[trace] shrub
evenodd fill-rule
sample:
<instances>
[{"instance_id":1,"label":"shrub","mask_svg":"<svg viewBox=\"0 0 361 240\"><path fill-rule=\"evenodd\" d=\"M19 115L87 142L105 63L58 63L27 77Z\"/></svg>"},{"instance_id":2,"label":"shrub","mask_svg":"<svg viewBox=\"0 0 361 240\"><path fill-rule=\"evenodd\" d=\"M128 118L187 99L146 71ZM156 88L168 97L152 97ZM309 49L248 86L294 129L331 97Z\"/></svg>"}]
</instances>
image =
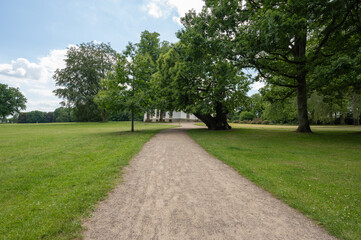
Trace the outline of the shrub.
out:
<instances>
[{"instance_id":1,"label":"shrub","mask_svg":"<svg viewBox=\"0 0 361 240\"><path fill-rule=\"evenodd\" d=\"M241 121L237 120L234 120L233 123L239 123Z\"/></svg>"},{"instance_id":2,"label":"shrub","mask_svg":"<svg viewBox=\"0 0 361 240\"><path fill-rule=\"evenodd\" d=\"M240 119L241 121L246 120L252 120L255 116L254 114L250 112L244 111L245 112L241 112L240 117Z\"/></svg>"},{"instance_id":3,"label":"shrub","mask_svg":"<svg viewBox=\"0 0 361 240\"><path fill-rule=\"evenodd\" d=\"M249 120L243 120L242 123L247 124L251 123L250 122Z\"/></svg>"},{"instance_id":4,"label":"shrub","mask_svg":"<svg viewBox=\"0 0 361 240\"><path fill-rule=\"evenodd\" d=\"M266 120L262 122L262 124L269 125L270 122L267 120Z\"/></svg>"}]
</instances>

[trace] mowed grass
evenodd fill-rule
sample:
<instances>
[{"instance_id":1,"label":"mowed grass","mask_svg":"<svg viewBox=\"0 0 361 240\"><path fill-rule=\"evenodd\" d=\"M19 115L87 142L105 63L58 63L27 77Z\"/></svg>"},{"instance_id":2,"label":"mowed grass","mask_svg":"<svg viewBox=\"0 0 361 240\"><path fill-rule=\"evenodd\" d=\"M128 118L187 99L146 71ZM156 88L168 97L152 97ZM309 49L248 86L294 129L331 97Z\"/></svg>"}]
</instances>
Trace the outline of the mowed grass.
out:
<instances>
[{"instance_id":1,"label":"mowed grass","mask_svg":"<svg viewBox=\"0 0 361 240\"><path fill-rule=\"evenodd\" d=\"M361 127L346 126L342 127L335 126L317 127L311 127L315 134L295 134L296 126L273 126L233 124L234 130L226 131L191 130L188 134L210 153L235 169L242 175L254 182L291 206L299 210L322 226L331 234L342 239L361 239Z\"/></svg>"},{"instance_id":2,"label":"mowed grass","mask_svg":"<svg viewBox=\"0 0 361 240\"><path fill-rule=\"evenodd\" d=\"M119 182L121 170L152 136L161 129L167 128L172 126L154 124L136 123L134 133L129 132L131 123L109 122L111 123L82 123L60 124L0 124L0 239L70 239L80 236L82 218L87 217L97 201L103 199L110 190Z\"/></svg>"}]
</instances>

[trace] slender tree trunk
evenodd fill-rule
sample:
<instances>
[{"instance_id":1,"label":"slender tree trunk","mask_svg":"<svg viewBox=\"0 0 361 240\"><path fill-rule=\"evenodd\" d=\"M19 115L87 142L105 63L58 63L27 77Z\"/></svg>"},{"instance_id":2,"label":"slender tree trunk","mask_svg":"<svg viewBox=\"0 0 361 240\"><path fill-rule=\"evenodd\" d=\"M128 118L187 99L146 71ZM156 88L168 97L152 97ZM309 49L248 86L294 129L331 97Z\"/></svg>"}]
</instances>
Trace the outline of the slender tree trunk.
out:
<instances>
[{"instance_id":1,"label":"slender tree trunk","mask_svg":"<svg viewBox=\"0 0 361 240\"><path fill-rule=\"evenodd\" d=\"M335 124L335 120L333 112L330 112L330 125L334 125Z\"/></svg>"},{"instance_id":2,"label":"slender tree trunk","mask_svg":"<svg viewBox=\"0 0 361 240\"><path fill-rule=\"evenodd\" d=\"M131 132L134 132L134 104L131 109ZM135 92L134 81L134 77L132 79L132 95L134 101ZM134 76L134 74L132 75Z\"/></svg>"},{"instance_id":3,"label":"slender tree trunk","mask_svg":"<svg viewBox=\"0 0 361 240\"><path fill-rule=\"evenodd\" d=\"M68 102L67 106L68 120L68 122L71 122L71 114L70 105Z\"/></svg>"},{"instance_id":4,"label":"slender tree trunk","mask_svg":"<svg viewBox=\"0 0 361 240\"><path fill-rule=\"evenodd\" d=\"M340 125L345 125L345 117L343 116L345 116L343 111L342 113L341 111L340 120Z\"/></svg>"},{"instance_id":5,"label":"slender tree trunk","mask_svg":"<svg viewBox=\"0 0 361 240\"><path fill-rule=\"evenodd\" d=\"M305 26L304 32L301 36L296 36L295 41L295 46L293 54L295 59L296 60L301 62L298 67L297 90L298 117L298 125L297 132L302 133L311 133L310 123L309 123L307 107L307 97L306 78L307 74L306 63L306 51L307 35L306 31L307 27Z\"/></svg>"},{"instance_id":6,"label":"slender tree trunk","mask_svg":"<svg viewBox=\"0 0 361 240\"><path fill-rule=\"evenodd\" d=\"M164 118L164 111L162 110L160 110L160 111L159 115L160 113L159 118L159 122L163 122L164 120L163 116Z\"/></svg>"},{"instance_id":7,"label":"slender tree trunk","mask_svg":"<svg viewBox=\"0 0 361 240\"><path fill-rule=\"evenodd\" d=\"M205 123L209 130L230 130L231 128L227 121L227 116L228 110L225 109L221 103L217 103L216 108L216 116L214 117L210 114L206 114L194 113L194 115L204 123Z\"/></svg>"},{"instance_id":8,"label":"slender tree trunk","mask_svg":"<svg viewBox=\"0 0 361 240\"><path fill-rule=\"evenodd\" d=\"M134 111L132 108L131 113L131 132L134 132Z\"/></svg>"},{"instance_id":9,"label":"slender tree trunk","mask_svg":"<svg viewBox=\"0 0 361 240\"><path fill-rule=\"evenodd\" d=\"M107 115L105 110L103 110L102 113L102 120L104 123L107 119Z\"/></svg>"},{"instance_id":10,"label":"slender tree trunk","mask_svg":"<svg viewBox=\"0 0 361 240\"><path fill-rule=\"evenodd\" d=\"M357 103L357 96L355 91L353 91L352 94L352 102L351 100L352 107L353 119L353 123L355 126L359 125L359 121L360 111L358 108Z\"/></svg>"}]
</instances>

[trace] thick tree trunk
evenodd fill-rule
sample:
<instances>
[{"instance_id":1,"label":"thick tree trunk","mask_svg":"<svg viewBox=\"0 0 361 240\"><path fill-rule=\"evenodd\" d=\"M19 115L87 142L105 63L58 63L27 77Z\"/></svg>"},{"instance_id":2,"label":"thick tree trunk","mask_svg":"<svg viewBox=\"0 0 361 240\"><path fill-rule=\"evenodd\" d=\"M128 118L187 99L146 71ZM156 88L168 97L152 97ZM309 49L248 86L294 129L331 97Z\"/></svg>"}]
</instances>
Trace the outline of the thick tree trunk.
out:
<instances>
[{"instance_id":1,"label":"thick tree trunk","mask_svg":"<svg viewBox=\"0 0 361 240\"><path fill-rule=\"evenodd\" d=\"M194 113L194 115L204 123L205 123L209 130L230 130L231 128L227 121L227 116L228 110L225 109L221 103L217 103L216 110L216 116L214 117L210 114L206 114Z\"/></svg>"},{"instance_id":2,"label":"thick tree trunk","mask_svg":"<svg viewBox=\"0 0 361 240\"><path fill-rule=\"evenodd\" d=\"M298 115L298 120L299 124L298 125L297 132L302 133L311 133L310 123L309 123L307 107L307 98L306 77L307 73L306 64L306 44L307 42L306 25L304 31L300 36L296 36L295 42L295 46L293 54L296 61L301 61L298 67L297 88L297 93Z\"/></svg>"},{"instance_id":3,"label":"thick tree trunk","mask_svg":"<svg viewBox=\"0 0 361 240\"><path fill-rule=\"evenodd\" d=\"M297 95L298 113L298 125L297 132L304 133L311 133L310 124L309 125L307 106L307 96L306 85L306 81L304 78L304 81L298 81Z\"/></svg>"}]
</instances>

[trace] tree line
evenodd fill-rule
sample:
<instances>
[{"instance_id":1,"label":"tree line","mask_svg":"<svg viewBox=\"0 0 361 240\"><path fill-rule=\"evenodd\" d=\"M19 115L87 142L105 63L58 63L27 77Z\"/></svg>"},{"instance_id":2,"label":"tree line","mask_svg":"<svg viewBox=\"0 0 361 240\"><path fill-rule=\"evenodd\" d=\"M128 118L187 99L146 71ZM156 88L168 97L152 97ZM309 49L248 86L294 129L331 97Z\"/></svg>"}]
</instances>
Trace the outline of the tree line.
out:
<instances>
[{"instance_id":1,"label":"tree line","mask_svg":"<svg viewBox=\"0 0 361 240\"><path fill-rule=\"evenodd\" d=\"M250 96L248 103L244 106L231 113L227 117L230 122L237 123L269 124L297 124L297 101L295 97L282 101L283 102L277 101L271 102L264 98L259 92ZM339 106L338 104L329 101L322 96L312 92L307 102L309 110L309 120L311 124L318 125L335 125L340 124L357 125L361 124L361 99L359 94L359 98L354 101L354 96L350 95L347 95L344 100L343 105Z\"/></svg>"},{"instance_id":2,"label":"tree line","mask_svg":"<svg viewBox=\"0 0 361 240\"><path fill-rule=\"evenodd\" d=\"M310 123L332 123L334 119L339 118L342 124L352 112L354 124L359 123L359 104L361 85L360 2L356 0L338 1L307 0L299 1L234 1L220 1L206 0L202 12L189 11L181 20L184 27L177 33L178 43L160 42L158 33L143 32L139 43L129 43L121 54L111 50L110 45L89 43L69 49L66 69L57 71L54 77L60 89L55 91L57 95L67 100L63 103L74 106L78 114L98 113L97 117L88 119L104 119L106 114L121 109L129 111L131 115L144 112L150 113L156 109L161 112L179 110L192 113L207 125L209 129L230 129L226 116L245 108L250 100L246 94L254 81L263 81L266 85L261 91L263 108L262 117L275 122L295 121L298 125L297 132L311 132ZM256 77L248 76L244 70L251 68L258 72ZM87 67L84 71L77 68L76 61L80 62ZM94 50L99 49L101 53L89 53L86 49ZM77 55L81 49L85 50L83 56ZM94 63L89 63L90 58L94 58Z\"/></svg>"},{"instance_id":3,"label":"tree line","mask_svg":"<svg viewBox=\"0 0 361 240\"><path fill-rule=\"evenodd\" d=\"M183 28L177 32L178 42L172 44L165 41L161 42L157 32L142 31L139 43L129 43L122 52L115 52L108 43L83 43L68 49L65 61L66 67L55 71L54 78L58 87L53 93L63 99L62 106L74 109L74 117L76 121L96 121L105 120L119 110L128 112L134 121L135 116L144 113L148 116L156 109L161 112L179 110L194 114L212 130L232 128L228 123L229 117L247 109L252 112L249 106L252 99L246 95L254 81L264 82L265 86L260 92L262 114L255 113L256 118L277 122L294 122L298 124L297 132L311 132L310 123L334 123L338 118L340 123L344 123L352 115L354 124L359 124L361 84L361 20L361 3L357 0L341 0L329 1L317 0L283 1L255 0L238 1L234 0L224 1L206 0L205 5L200 13L190 10L181 20ZM245 73L247 69L253 69L257 74L252 76Z\"/></svg>"},{"instance_id":4,"label":"tree line","mask_svg":"<svg viewBox=\"0 0 361 240\"><path fill-rule=\"evenodd\" d=\"M15 113L12 118L8 119L7 122L12 123L44 123L67 122L75 122L76 120L73 108L58 107L54 112L44 112L35 110L35 111ZM119 111L107 117L109 121L130 121L131 118L129 112ZM143 115L135 115L135 120L139 121L143 119Z\"/></svg>"}]
</instances>

